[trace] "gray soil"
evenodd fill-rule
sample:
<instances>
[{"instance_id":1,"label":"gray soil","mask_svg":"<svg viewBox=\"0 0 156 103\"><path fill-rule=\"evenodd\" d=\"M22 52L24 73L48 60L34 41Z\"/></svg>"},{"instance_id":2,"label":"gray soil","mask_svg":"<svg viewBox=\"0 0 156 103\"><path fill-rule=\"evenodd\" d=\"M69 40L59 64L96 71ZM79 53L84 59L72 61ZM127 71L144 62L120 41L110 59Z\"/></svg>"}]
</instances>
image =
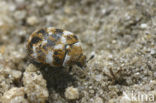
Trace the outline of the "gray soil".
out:
<instances>
[{"instance_id":1,"label":"gray soil","mask_svg":"<svg viewBox=\"0 0 156 103\"><path fill-rule=\"evenodd\" d=\"M75 103L147 103L156 101L156 0L0 0L0 103ZM50 27L48 26L64 29L72 32L78 36L81 42L84 54L89 58L94 54L94 58L89 61L86 68L82 69L74 65L70 71L69 68L56 68L32 62L28 57L26 47L27 40L31 33L37 29L44 27ZM78 90L78 97L71 100L69 96L65 96L65 92L66 88L70 87L72 86ZM8 91L10 92L13 87L24 93L19 95L12 93L13 96L7 102ZM36 76L38 82L32 83L34 79ZM17 95L19 101L14 102ZM31 91L31 87L38 88ZM35 69L31 71L30 68L37 68L37 70ZM30 84L25 82L31 80ZM142 99L140 95L144 96ZM41 93L43 95L37 95ZM131 98L132 96L136 98Z\"/></svg>"}]
</instances>

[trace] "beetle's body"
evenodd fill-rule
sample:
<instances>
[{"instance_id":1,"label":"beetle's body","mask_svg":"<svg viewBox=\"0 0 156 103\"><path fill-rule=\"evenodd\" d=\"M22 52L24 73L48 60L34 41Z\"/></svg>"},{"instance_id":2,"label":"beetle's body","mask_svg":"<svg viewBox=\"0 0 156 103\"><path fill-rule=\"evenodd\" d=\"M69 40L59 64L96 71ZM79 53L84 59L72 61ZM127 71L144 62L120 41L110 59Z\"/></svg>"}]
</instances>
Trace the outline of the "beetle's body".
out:
<instances>
[{"instance_id":1,"label":"beetle's body","mask_svg":"<svg viewBox=\"0 0 156 103\"><path fill-rule=\"evenodd\" d=\"M83 55L83 52L78 39L77 36L70 32L62 29L57 29L53 27L47 27L49 28L44 28L36 31L31 34L29 38L27 46L28 52L29 55L37 62L45 64L49 64L50 66L57 67L62 67L71 66L75 64L81 67L82 67L85 65L86 61L86 56Z\"/></svg>"}]
</instances>

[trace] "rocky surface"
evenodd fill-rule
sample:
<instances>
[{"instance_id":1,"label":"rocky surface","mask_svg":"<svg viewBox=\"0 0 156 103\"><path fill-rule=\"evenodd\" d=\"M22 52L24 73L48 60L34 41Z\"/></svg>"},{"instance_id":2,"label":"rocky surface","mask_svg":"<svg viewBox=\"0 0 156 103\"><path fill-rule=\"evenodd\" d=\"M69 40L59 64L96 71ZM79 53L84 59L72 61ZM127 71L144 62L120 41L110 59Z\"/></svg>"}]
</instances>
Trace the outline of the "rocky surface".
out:
<instances>
[{"instance_id":1,"label":"rocky surface","mask_svg":"<svg viewBox=\"0 0 156 103\"><path fill-rule=\"evenodd\" d=\"M132 103L136 102L138 103L156 101L156 7L156 0L79 0L12 0L0 0L0 79L0 102L5 103L61 103ZM71 71L66 68L56 68L34 63L28 58L26 47L27 40L30 34L35 30L42 27L47 27L52 26L70 31L78 35L81 41L84 52L88 59L92 54L95 57L87 63L87 67L84 70L74 65ZM72 93L76 93L71 96ZM143 100L140 96L143 96Z\"/></svg>"}]
</instances>

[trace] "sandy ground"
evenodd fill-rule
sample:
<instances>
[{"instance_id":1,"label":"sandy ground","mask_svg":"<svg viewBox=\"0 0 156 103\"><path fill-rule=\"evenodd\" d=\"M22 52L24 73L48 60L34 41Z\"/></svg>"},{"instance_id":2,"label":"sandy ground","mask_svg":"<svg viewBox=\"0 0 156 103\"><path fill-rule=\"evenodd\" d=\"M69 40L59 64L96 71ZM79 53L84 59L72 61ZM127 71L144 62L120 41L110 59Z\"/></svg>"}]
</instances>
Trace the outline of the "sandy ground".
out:
<instances>
[{"instance_id":1,"label":"sandy ground","mask_svg":"<svg viewBox=\"0 0 156 103\"><path fill-rule=\"evenodd\" d=\"M145 103L156 102L156 0L0 0L0 103ZM55 68L39 64L35 64L30 61L27 54L26 45L29 36L35 29L52 26L59 28L68 30L78 35L81 42L83 50L88 59L92 54L95 57L87 63L87 67L83 70L75 65L70 72L68 68Z\"/></svg>"}]
</instances>

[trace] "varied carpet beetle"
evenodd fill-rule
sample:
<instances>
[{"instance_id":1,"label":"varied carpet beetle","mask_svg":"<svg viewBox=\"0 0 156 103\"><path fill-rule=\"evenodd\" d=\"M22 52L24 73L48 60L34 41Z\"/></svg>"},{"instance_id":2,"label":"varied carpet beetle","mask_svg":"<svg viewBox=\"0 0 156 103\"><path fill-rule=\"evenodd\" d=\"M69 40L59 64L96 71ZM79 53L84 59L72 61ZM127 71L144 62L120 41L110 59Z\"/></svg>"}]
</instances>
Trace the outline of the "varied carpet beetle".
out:
<instances>
[{"instance_id":1,"label":"varied carpet beetle","mask_svg":"<svg viewBox=\"0 0 156 103\"><path fill-rule=\"evenodd\" d=\"M53 67L69 67L76 64L77 65L80 67L81 67L85 66L86 62L86 57L83 53L80 43L76 35L75 35L71 32L62 29L58 29L53 27L49 27L47 28L43 28L36 31L31 34L28 40L27 46L28 54L33 60L39 63L48 64Z\"/></svg>"}]
</instances>

